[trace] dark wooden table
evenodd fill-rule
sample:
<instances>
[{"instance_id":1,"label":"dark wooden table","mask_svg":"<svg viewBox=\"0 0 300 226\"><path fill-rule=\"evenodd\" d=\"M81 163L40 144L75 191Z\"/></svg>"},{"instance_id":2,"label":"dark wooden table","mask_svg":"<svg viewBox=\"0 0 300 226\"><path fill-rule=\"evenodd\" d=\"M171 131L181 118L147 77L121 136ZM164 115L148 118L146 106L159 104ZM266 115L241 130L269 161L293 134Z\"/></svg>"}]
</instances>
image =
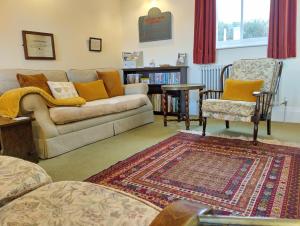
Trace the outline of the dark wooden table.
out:
<instances>
[{"instance_id":1,"label":"dark wooden table","mask_svg":"<svg viewBox=\"0 0 300 226\"><path fill-rule=\"evenodd\" d=\"M38 163L38 156L35 147L33 139L32 128L32 123L31 125L32 119L30 118L25 118L20 120L16 120L7 118L0 117L0 155L6 155L19 158L33 162Z\"/></svg>"},{"instance_id":2,"label":"dark wooden table","mask_svg":"<svg viewBox=\"0 0 300 226\"><path fill-rule=\"evenodd\" d=\"M199 125L202 125L202 113L201 108L199 102L199 114L197 119L190 119L189 112L189 91L192 90L199 90L199 99L200 97L200 93L205 87L205 85L199 84L179 84L177 85L164 85L161 87L163 92L163 104L164 122L164 126L167 126L167 122L170 121L176 121L180 122L181 121L185 121L186 129L187 130L191 129L190 128L190 121L199 121ZM172 92L170 91L180 91L184 92L185 108L185 112L182 116L180 111L181 111L180 107L179 106L179 111L178 118L176 119L167 119L168 112L168 92Z\"/></svg>"}]
</instances>

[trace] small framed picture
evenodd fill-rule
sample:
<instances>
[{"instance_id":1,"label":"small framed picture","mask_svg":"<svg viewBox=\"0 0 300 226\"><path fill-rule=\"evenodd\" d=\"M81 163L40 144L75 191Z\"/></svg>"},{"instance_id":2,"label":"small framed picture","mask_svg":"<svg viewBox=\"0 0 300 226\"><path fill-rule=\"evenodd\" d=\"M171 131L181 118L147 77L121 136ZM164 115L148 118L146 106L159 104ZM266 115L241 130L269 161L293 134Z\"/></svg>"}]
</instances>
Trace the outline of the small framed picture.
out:
<instances>
[{"instance_id":1,"label":"small framed picture","mask_svg":"<svg viewBox=\"0 0 300 226\"><path fill-rule=\"evenodd\" d=\"M187 54L185 53L179 53L178 56L176 65L179 66L186 66L187 62Z\"/></svg>"},{"instance_id":2,"label":"small framed picture","mask_svg":"<svg viewBox=\"0 0 300 226\"><path fill-rule=\"evenodd\" d=\"M53 34L49 33L38 32L30 31L22 31L23 43L24 49L25 59L32 60L55 60L56 58L55 54L54 39Z\"/></svg>"},{"instance_id":3,"label":"small framed picture","mask_svg":"<svg viewBox=\"0 0 300 226\"><path fill-rule=\"evenodd\" d=\"M100 38L96 38L90 37L89 40L89 51L101 52L102 50L102 39Z\"/></svg>"}]
</instances>

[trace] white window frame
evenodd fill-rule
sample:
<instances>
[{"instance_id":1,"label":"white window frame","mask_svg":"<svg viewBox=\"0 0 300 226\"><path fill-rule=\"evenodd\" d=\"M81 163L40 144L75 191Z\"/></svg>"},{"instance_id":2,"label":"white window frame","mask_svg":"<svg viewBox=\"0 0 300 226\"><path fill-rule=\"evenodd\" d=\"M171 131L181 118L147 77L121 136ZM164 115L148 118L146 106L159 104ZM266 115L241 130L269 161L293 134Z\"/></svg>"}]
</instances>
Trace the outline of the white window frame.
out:
<instances>
[{"instance_id":1,"label":"white window frame","mask_svg":"<svg viewBox=\"0 0 300 226\"><path fill-rule=\"evenodd\" d=\"M216 45L217 49L237 48L247 47L264 46L268 45L268 37L255 38L243 39L244 29L244 0L240 0L241 2L241 12L240 23L241 21L240 28L240 40L234 40L218 41L218 37L216 39ZM218 35L218 17L216 23L216 34Z\"/></svg>"}]
</instances>

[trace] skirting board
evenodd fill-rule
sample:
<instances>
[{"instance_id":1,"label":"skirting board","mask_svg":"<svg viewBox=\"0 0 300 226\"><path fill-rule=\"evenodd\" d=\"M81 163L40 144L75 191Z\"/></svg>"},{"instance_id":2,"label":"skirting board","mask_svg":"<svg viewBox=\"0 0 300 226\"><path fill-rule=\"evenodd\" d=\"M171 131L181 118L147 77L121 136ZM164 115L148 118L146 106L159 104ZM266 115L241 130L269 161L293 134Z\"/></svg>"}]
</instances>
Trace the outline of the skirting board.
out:
<instances>
[{"instance_id":1,"label":"skirting board","mask_svg":"<svg viewBox=\"0 0 300 226\"><path fill-rule=\"evenodd\" d=\"M286 107L286 111L285 108L282 106L275 106L272 111L272 121L280 122L299 123L300 123L300 108L298 107ZM196 114L193 112L190 114L196 117Z\"/></svg>"},{"instance_id":2,"label":"skirting board","mask_svg":"<svg viewBox=\"0 0 300 226\"><path fill-rule=\"evenodd\" d=\"M277 106L273 108L272 116L272 120L274 121L281 122L300 123L300 108L298 107L288 107L284 108L283 106Z\"/></svg>"}]
</instances>

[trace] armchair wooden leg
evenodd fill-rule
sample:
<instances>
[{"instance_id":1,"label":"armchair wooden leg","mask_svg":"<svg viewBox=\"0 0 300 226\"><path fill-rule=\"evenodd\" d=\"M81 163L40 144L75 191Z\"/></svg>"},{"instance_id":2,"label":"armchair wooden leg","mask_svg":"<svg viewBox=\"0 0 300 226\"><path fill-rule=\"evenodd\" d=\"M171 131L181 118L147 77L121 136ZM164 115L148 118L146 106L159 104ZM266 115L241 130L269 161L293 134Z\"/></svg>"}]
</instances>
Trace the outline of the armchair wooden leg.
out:
<instances>
[{"instance_id":1,"label":"armchair wooden leg","mask_svg":"<svg viewBox=\"0 0 300 226\"><path fill-rule=\"evenodd\" d=\"M225 121L226 127L226 129L229 129L230 128L230 124L228 120Z\"/></svg>"},{"instance_id":2,"label":"armchair wooden leg","mask_svg":"<svg viewBox=\"0 0 300 226\"><path fill-rule=\"evenodd\" d=\"M253 144L256 145L257 145L257 140L258 132L258 128L259 122L254 122L254 126L253 139Z\"/></svg>"},{"instance_id":3,"label":"armchair wooden leg","mask_svg":"<svg viewBox=\"0 0 300 226\"><path fill-rule=\"evenodd\" d=\"M268 119L267 122L267 134L270 135L271 135L271 119Z\"/></svg>"},{"instance_id":4,"label":"armchair wooden leg","mask_svg":"<svg viewBox=\"0 0 300 226\"><path fill-rule=\"evenodd\" d=\"M205 136L206 134L206 129L207 121L207 117L203 117L203 122L202 120L203 124L202 136Z\"/></svg>"}]
</instances>

